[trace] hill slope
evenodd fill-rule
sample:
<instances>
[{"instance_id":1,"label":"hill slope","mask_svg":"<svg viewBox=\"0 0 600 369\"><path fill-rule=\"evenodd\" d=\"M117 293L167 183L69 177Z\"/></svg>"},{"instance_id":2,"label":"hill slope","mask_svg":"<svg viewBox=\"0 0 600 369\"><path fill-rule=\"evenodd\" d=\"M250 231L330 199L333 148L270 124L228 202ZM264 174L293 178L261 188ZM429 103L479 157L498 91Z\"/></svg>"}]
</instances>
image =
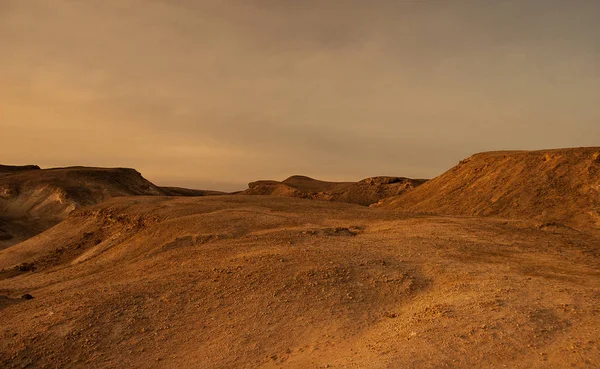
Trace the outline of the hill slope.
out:
<instances>
[{"instance_id":1,"label":"hill slope","mask_svg":"<svg viewBox=\"0 0 600 369\"><path fill-rule=\"evenodd\" d=\"M32 166L24 167L5 167L0 167L0 248L19 242L52 226L66 218L70 212L77 208L98 203L112 197L140 195L164 195L162 190L142 177L140 173L132 169L117 168L113 169L101 168L73 167L41 170L37 167Z\"/></svg>"},{"instance_id":2,"label":"hill slope","mask_svg":"<svg viewBox=\"0 0 600 369\"><path fill-rule=\"evenodd\" d=\"M535 151L512 151L480 153L472 156L440 176L404 195L385 200L377 205L406 211L475 216L488 216L537 219L543 222L555 222L578 227L600 227L600 147L581 148Z\"/></svg>"},{"instance_id":3,"label":"hill slope","mask_svg":"<svg viewBox=\"0 0 600 369\"><path fill-rule=\"evenodd\" d=\"M281 182L264 180L249 183L249 188L241 194L248 195L267 195L287 197L294 197L341 202L352 203L362 205L369 205L387 197L399 195L420 185L427 180L396 177L374 177L365 179L358 182L329 182L317 180L304 176L293 176Z\"/></svg>"}]
</instances>

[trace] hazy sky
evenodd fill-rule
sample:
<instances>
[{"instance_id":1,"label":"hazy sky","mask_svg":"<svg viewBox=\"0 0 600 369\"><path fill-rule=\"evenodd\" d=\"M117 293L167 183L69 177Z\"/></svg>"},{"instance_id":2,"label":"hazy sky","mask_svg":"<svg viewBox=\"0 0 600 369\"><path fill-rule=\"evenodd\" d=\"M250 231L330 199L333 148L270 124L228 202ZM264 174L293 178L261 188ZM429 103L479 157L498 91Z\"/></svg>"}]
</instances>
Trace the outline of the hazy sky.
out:
<instances>
[{"instance_id":1,"label":"hazy sky","mask_svg":"<svg viewBox=\"0 0 600 369\"><path fill-rule=\"evenodd\" d=\"M374 175L434 177L474 152L502 149L531 149L600 145L600 0L587 0L111 0L0 0L0 164L38 164L44 167L76 165L134 167L156 184L223 189L243 189L248 181L259 179L282 179L295 173L331 180L355 180Z\"/></svg>"}]
</instances>

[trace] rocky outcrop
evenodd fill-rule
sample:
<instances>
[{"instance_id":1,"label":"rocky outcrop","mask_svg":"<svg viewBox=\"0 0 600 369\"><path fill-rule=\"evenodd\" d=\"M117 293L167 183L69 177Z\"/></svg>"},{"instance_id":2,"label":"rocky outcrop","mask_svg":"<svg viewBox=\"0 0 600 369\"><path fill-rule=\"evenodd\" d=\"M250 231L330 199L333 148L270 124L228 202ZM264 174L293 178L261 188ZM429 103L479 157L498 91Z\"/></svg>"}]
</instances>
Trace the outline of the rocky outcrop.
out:
<instances>
[{"instance_id":1,"label":"rocky outcrop","mask_svg":"<svg viewBox=\"0 0 600 369\"><path fill-rule=\"evenodd\" d=\"M263 180L249 183L249 188L242 194L249 195L264 195L305 198L309 199L352 203L367 206L388 197L404 193L420 185L426 181L422 179L413 179L401 177L373 177L364 179L358 182L329 182L317 180L309 177L296 175L288 178L282 182L270 180Z\"/></svg>"}]
</instances>

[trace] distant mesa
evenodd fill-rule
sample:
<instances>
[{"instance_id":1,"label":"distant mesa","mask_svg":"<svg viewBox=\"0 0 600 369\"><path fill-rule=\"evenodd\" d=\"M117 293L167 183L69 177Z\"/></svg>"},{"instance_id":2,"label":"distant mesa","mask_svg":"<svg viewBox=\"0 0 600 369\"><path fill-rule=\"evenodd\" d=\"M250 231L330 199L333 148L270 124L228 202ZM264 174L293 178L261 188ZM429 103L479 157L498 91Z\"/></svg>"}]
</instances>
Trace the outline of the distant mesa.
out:
<instances>
[{"instance_id":1,"label":"distant mesa","mask_svg":"<svg viewBox=\"0 0 600 369\"><path fill-rule=\"evenodd\" d=\"M16 166L10 165L1 165L0 163L0 174L7 173L21 172L24 171L38 170L42 169L39 166L35 165Z\"/></svg>"},{"instance_id":2,"label":"distant mesa","mask_svg":"<svg viewBox=\"0 0 600 369\"><path fill-rule=\"evenodd\" d=\"M212 196L223 195L227 194L226 192L207 190L201 190L191 189L176 187L159 187L162 192L164 196L178 196L187 197L208 196Z\"/></svg>"},{"instance_id":3,"label":"distant mesa","mask_svg":"<svg viewBox=\"0 0 600 369\"><path fill-rule=\"evenodd\" d=\"M482 216L534 219L542 224L551 223L558 223L578 228L600 227L600 147L579 148L533 151L504 151L480 153L461 161L458 165L414 190L402 195L386 199L375 205L410 212L435 213L451 215Z\"/></svg>"},{"instance_id":4,"label":"distant mesa","mask_svg":"<svg viewBox=\"0 0 600 369\"><path fill-rule=\"evenodd\" d=\"M288 197L294 197L328 201L344 202L367 206L388 197L400 195L426 182L424 179L413 179L401 177L377 177L367 178L357 182L327 182L300 175L294 175L282 181L266 180L257 181L249 183L249 188L241 194L246 195L264 195Z\"/></svg>"}]
</instances>

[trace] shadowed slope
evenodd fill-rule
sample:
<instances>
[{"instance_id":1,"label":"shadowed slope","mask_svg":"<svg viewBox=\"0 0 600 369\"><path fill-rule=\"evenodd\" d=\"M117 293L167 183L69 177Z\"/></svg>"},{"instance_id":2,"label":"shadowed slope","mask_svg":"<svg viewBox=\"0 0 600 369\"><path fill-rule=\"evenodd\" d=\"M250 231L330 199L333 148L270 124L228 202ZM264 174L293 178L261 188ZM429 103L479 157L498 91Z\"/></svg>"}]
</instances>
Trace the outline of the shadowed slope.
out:
<instances>
[{"instance_id":1,"label":"shadowed slope","mask_svg":"<svg viewBox=\"0 0 600 369\"><path fill-rule=\"evenodd\" d=\"M0 248L19 242L48 228L66 218L69 213L79 207L95 204L116 196L162 195L163 191L142 177L140 173L132 169L116 168L112 169L104 168L72 167L68 168L44 169L26 168L26 170L7 170L0 174Z\"/></svg>"},{"instance_id":2,"label":"shadowed slope","mask_svg":"<svg viewBox=\"0 0 600 369\"><path fill-rule=\"evenodd\" d=\"M198 190L175 187L159 187L150 182L134 169L120 168L70 167L65 168L41 169L37 166L8 166L0 165L0 249L18 243L51 227L64 219L74 210L78 208L99 203L113 197L134 196L180 196L189 197L221 195L225 193L217 191Z\"/></svg>"},{"instance_id":3,"label":"shadowed slope","mask_svg":"<svg viewBox=\"0 0 600 369\"><path fill-rule=\"evenodd\" d=\"M369 178L356 182L329 182L317 180L304 176L293 176L281 182L265 180L261 181L251 182L248 189L241 194L250 195L266 195L304 198L331 201L352 203L362 205L369 205L388 197L401 194L418 186L425 182L426 180L397 177L377 177Z\"/></svg>"},{"instance_id":4,"label":"shadowed slope","mask_svg":"<svg viewBox=\"0 0 600 369\"><path fill-rule=\"evenodd\" d=\"M400 196L384 200L378 205L405 211L474 216L491 216L511 218L533 218L545 223L555 222L577 227L600 227L600 148L581 148L535 151L513 151L480 153L462 161L457 166L413 191Z\"/></svg>"},{"instance_id":5,"label":"shadowed slope","mask_svg":"<svg viewBox=\"0 0 600 369\"><path fill-rule=\"evenodd\" d=\"M42 169L39 166L35 165L16 166L8 165L1 165L0 163L0 174L19 172L26 171L34 170L38 170Z\"/></svg>"}]
</instances>

